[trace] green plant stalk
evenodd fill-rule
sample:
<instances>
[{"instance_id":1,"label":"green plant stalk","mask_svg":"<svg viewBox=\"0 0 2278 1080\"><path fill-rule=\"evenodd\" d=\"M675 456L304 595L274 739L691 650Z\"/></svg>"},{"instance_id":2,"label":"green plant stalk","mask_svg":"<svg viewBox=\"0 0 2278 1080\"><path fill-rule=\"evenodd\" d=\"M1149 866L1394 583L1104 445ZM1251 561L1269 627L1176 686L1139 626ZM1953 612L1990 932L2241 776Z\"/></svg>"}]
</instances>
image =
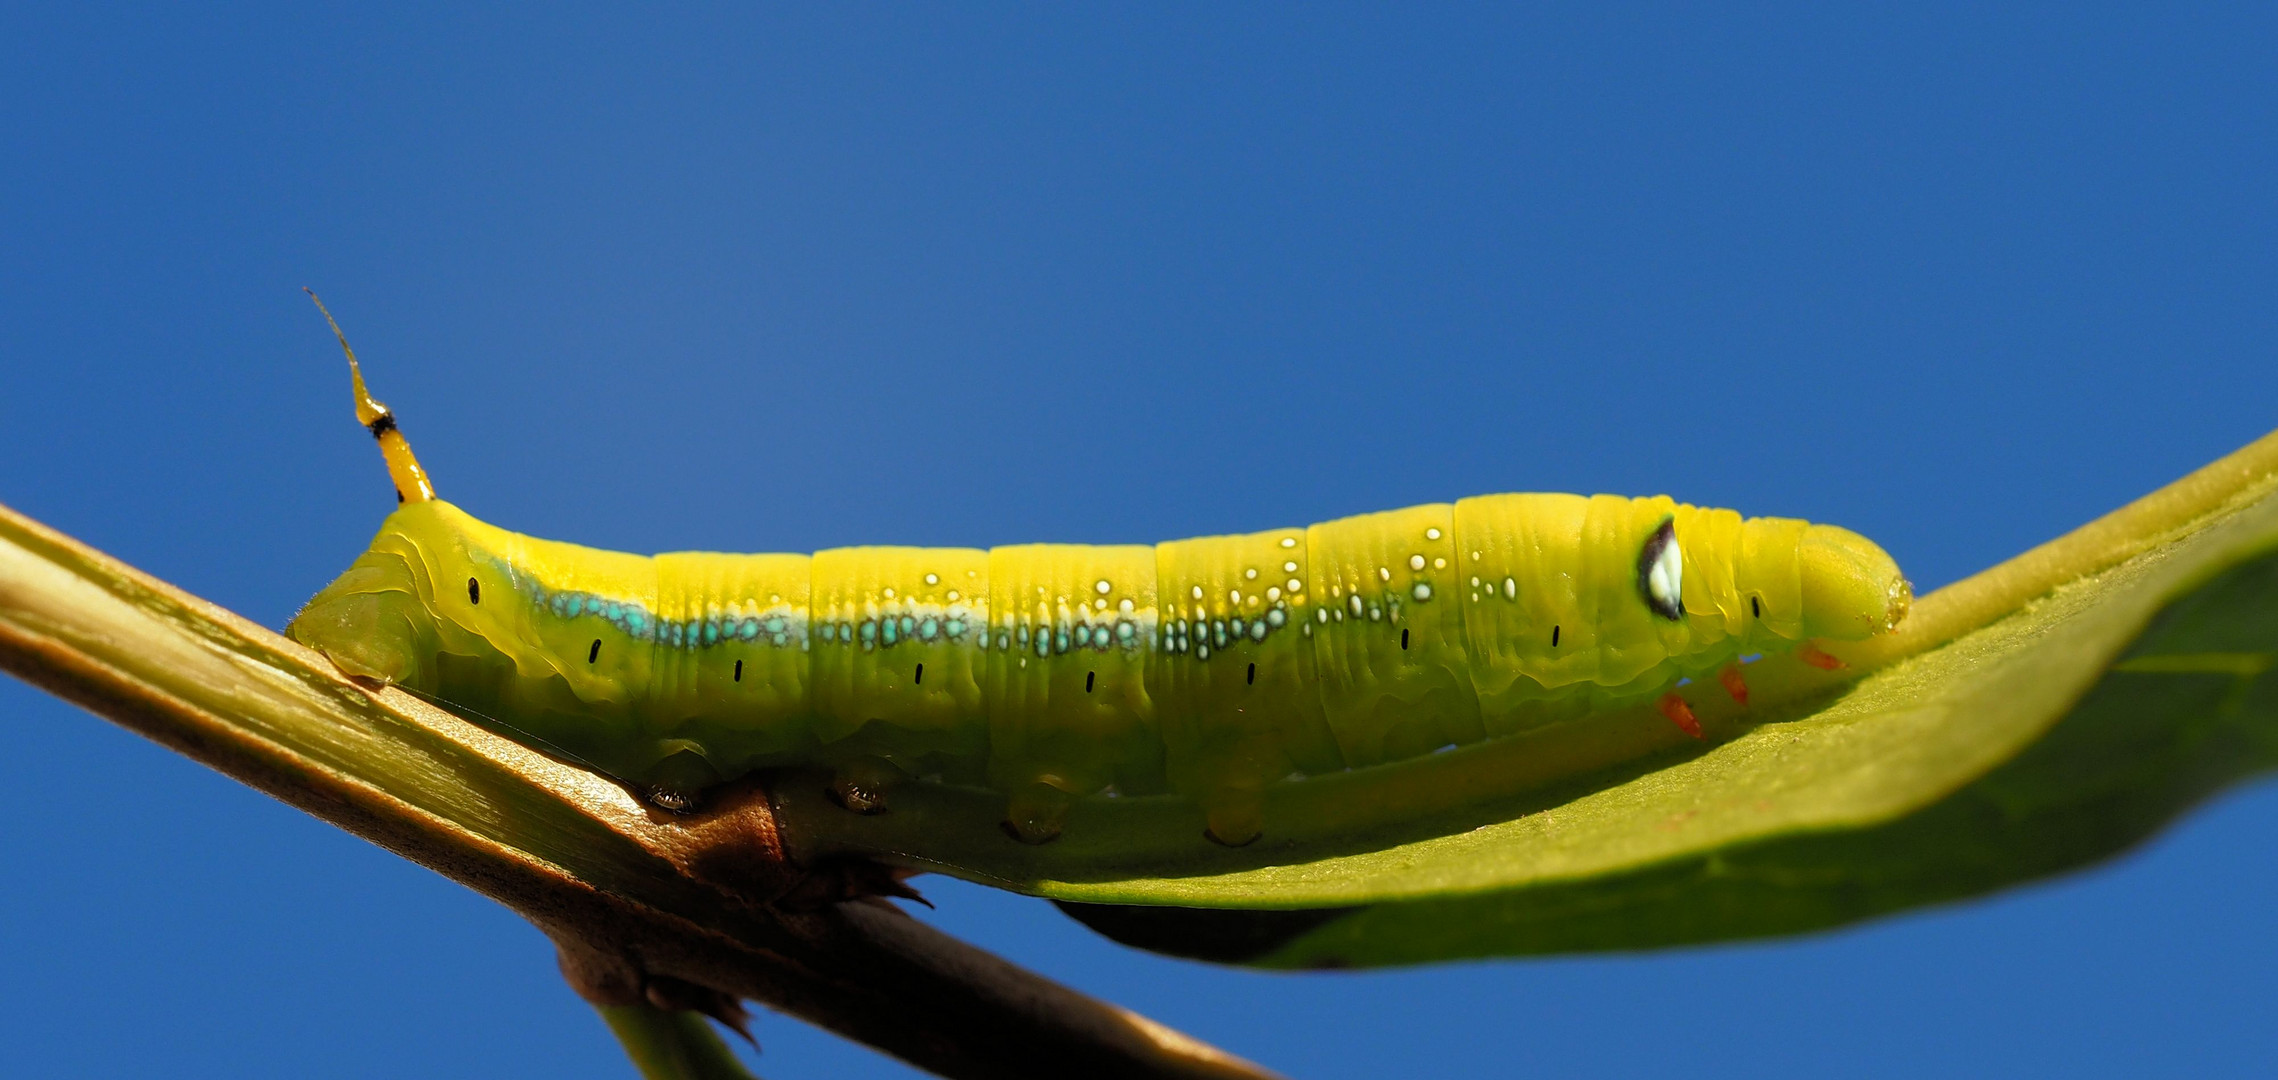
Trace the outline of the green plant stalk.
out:
<instances>
[{"instance_id":1,"label":"green plant stalk","mask_svg":"<svg viewBox=\"0 0 2278 1080\"><path fill-rule=\"evenodd\" d=\"M669 1011L644 1003L595 1006L646 1080L756 1080L702 1015L686 1011Z\"/></svg>"},{"instance_id":2,"label":"green plant stalk","mask_svg":"<svg viewBox=\"0 0 2278 1080\"><path fill-rule=\"evenodd\" d=\"M764 792L746 789L704 815L676 819L648 807L619 785L551 759L403 694L355 685L313 652L0 506L0 666L121 725L492 897L533 921L606 979L636 989L665 982L761 1002L945 1076L1265 1077L1264 1070L1115 1006L1089 998L926 927L882 902L790 902L812 888L805 869L785 859Z\"/></svg>"}]
</instances>

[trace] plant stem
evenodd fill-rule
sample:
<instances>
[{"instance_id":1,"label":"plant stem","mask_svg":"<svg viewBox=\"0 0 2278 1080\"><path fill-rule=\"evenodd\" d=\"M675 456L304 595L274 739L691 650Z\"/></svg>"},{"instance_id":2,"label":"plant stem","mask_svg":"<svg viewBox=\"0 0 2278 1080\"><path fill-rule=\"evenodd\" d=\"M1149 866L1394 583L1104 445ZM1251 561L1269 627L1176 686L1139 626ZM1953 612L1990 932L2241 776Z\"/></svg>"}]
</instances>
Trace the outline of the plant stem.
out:
<instances>
[{"instance_id":1,"label":"plant stem","mask_svg":"<svg viewBox=\"0 0 2278 1080\"><path fill-rule=\"evenodd\" d=\"M688 1011L666 1011L645 1003L596 1007L646 1080L757 1080L732 1053L725 1041L704 1016Z\"/></svg>"},{"instance_id":2,"label":"plant stem","mask_svg":"<svg viewBox=\"0 0 2278 1080\"><path fill-rule=\"evenodd\" d=\"M783 857L766 792L750 787L707 814L681 818L651 809L617 783L562 763L395 690L373 690L345 679L321 656L0 506L0 668L504 903L631 989L668 983L761 1002L945 1076L1264 1077L1264 1070L1112 1005L1090 998L926 927L880 902L777 904L808 872Z\"/></svg>"}]
</instances>

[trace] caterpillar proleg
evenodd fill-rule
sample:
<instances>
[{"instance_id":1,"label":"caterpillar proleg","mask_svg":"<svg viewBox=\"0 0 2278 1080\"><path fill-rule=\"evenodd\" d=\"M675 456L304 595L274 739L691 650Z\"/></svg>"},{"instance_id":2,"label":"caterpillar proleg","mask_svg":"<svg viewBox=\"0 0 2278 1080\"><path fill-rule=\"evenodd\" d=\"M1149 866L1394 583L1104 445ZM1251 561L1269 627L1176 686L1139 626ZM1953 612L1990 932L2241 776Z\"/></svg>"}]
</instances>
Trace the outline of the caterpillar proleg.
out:
<instances>
[{"instance_id":1,"label":"caterpillar proleg","mask_svg":"<svg viewBox=\"0 0 2278 1080\"><path fill-rule=\"evenodd\" d=\"M367 551L295 616L287 631L359 678L394 684L490 718L682 809L709 786L765 767L808 766L832 770L839 803L858 813L889 806L893 785L921 777L999 792L1009 835L1028 843L1053 839L1072 801L1100 794L1184 793L1201 806L1210 838L1238 845L1260 836L1265 789L1289 776L1391 764L1603 709L1652 701L1698 736L1682 693L1713 684L1746 703L1739 658L1890 631L1910 604L1910 587L1883 549L1845 529L1648 498L1554 494L1487 495L1295 527L1133 546L1034 544L991 548L854 547L808 554L622 554L524 536L483 523L435 495L390 413L371 398L349 351L359 417L380 443L400 500Z\"/></svg>"}]
</instances>

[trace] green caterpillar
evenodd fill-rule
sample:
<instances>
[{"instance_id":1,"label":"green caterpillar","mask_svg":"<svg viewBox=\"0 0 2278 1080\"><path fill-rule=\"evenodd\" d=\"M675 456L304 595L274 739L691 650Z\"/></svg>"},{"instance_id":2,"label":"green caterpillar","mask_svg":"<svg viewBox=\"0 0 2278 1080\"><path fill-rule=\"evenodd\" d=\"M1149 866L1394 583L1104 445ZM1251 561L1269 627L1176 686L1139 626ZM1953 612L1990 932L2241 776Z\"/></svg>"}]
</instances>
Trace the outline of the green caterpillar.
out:
<instances>
[{"instance_id":1,"label":"green caterpillar","mask_svg":"<svg viewBox=\"0 0 2278 1080\"><path fill-rule=\"evenodd\" d=\"M1291 528L1139 546L1021 545L990 550L867 546L803 554L621 554L531 538L486 525L435 496L390 414L370 396L349 352L360 417L380 442L402 501L365 553L295 617L287 631L357 677L396 685L492 719L683 809L708 787L759 768L815 765L835 772L834 794L852 811L878 811L893 784L916 778L987 787L1005 797L1007 832L1028 843L1052 840L1073 800L1098 794L1185 793L1202 806L1211 839L1239 845L1260 836L1265 788L1289 776L1392 763L1598 710L1655 699L1674 723L1700 734L1675 683L1715 672L1741 698L1740 657L1886 633L1904 616L1911 590L1886 552L1846 529L1649 499L1551 494L1490 495Z\"/></svg>"}]
</instances>

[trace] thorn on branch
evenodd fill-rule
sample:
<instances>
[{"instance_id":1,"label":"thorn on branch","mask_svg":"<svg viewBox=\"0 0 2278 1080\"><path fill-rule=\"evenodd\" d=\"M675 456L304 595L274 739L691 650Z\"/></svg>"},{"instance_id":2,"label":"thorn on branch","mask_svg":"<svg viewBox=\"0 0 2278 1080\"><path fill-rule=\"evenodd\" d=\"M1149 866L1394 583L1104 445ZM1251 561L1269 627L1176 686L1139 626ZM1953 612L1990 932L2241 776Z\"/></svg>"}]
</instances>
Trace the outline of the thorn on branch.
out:
<instances>
[{"instance_id":1,"label":"thorn on branch","mask_svg":"<svg viewBox=\"0 0 2278 1080\"><path fill-rule=\"evenodd\" d=\"M565 979L579 996L598 1008L646 1003L662 1010L697 1012L729 1028L757 1050L758 1046L750 1031L751 1014L734 995L677 978L646 973L632 958L608 952L575 938L557 933L551 935L557 947L558 964Z\"/></svg>"}]
</instances>

